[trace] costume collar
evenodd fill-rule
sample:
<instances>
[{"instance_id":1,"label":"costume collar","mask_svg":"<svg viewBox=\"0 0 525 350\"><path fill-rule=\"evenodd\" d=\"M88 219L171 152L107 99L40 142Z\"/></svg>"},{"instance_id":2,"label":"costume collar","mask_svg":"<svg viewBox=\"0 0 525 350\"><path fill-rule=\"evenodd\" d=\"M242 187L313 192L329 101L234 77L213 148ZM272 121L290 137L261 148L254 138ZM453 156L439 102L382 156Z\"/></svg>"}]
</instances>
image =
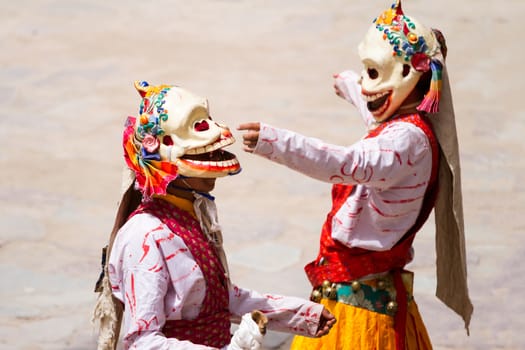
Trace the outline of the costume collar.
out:
<instances>
[{"instance_id":1,"label":"costume collar","mask_svg":"<svg viewBox=\"0 0 525 350\"><path fill-rule=\"evenodd\" d=\"M164 200L180 209L181 209L187 212L195 218L197 218L193 205L193 202L190 200L172 195L170 194L166 194L164 195L153 195L153 198L156 198Z\"/></svg>"}]
</instances>

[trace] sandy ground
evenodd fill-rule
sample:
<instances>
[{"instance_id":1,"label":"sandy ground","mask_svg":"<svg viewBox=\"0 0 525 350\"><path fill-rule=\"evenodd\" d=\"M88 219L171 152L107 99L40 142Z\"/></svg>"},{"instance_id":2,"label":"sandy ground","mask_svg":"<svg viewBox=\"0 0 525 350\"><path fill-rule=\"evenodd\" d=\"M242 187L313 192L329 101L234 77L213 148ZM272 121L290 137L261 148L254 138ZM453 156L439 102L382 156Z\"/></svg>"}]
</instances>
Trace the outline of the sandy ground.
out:
<instances>
[{"instance_id":1,"label":"sandy ground","mask_svg":"<svg viewBox=\"0 0 525 350\"><path fill-rule=\"evenodd\" d=\"M99 253L107 238L119 196L120 170L123 163L120 139L125 116L137 114L139 99L132 85L133 80L178 84L209 98L213 117L233 127L244 121L261 120L339 144L351 144L365 132L353 108L333 94L331 74L349 68L360 69L356 48L371 20L390 3L386 1L312 0L195 1L5 0L0 3L0 271L0 349L94 349L95 335L89 320L96 295L91 291L99 272ZM416 257L410 268L416 272L415 295L436 349L525 349L523 302L525 207L523 143L525 113L518 95L523 83L521 20L525 10L524 0L489 1L405 0L405 11L447 34L449 50L448 66L453 87L461 152L470 290L475 309L468 337L459 318L434 298L435 283L433 223L429 222L415 242ZM219 180L216 190L234 280L241 285L261 291L307 296L309 287L301 267L316 256L320 227L329 205L329 187L242 151L239 142L231 147L244 165L241 175ZM265 348L286 348L287 336L272 332Z\"/></svg>"}]
</instances>

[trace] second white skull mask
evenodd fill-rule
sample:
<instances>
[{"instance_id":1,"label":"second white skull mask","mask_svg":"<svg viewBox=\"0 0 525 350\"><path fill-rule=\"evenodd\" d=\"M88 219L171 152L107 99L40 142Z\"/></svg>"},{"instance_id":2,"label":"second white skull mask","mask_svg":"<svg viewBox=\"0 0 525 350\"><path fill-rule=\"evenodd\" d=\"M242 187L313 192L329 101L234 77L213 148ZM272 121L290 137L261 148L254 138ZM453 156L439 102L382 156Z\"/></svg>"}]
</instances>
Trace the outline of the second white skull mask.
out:
<instances>
[{"instance_id":1,"label":"second white skull mask","mask_svg":"<svg viewBox=\"0 0 525 350\"><path fill-rule=\"evenodd\" d=\"M386 120L396 113L416 86L423 73L429 71L431 58L440 50L433 33L416 20L403 14L400 3L398 2L389 9L381 14L374 22L366 34L358 49L364 67L361 76L361 84L363 96L367 102L367 107L377 122L381 122Z\"/></svg>"}]
</instances>

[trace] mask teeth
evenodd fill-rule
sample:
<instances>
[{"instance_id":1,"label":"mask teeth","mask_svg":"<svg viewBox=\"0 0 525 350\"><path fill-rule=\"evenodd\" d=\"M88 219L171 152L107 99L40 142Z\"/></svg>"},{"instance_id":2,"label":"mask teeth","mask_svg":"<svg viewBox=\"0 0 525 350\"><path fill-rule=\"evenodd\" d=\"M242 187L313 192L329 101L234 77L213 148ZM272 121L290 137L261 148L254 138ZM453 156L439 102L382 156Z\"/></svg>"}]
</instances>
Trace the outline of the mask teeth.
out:
<instances>
[{"instance_id":1,"label":"mask teeth","mask_svg":"<svg viewBox=\"0 0 525 350\"><path fill-rule=\"evenodd\" d=\"M439 110L439 102L441 93L442 83L442 67L441 63L437 60L432 60L430 64L431 69L432 73L432 77L429 90L421 103L417 108L418 110L427 112L428 113L437 113Z\"/></svg>"}]
</instances>

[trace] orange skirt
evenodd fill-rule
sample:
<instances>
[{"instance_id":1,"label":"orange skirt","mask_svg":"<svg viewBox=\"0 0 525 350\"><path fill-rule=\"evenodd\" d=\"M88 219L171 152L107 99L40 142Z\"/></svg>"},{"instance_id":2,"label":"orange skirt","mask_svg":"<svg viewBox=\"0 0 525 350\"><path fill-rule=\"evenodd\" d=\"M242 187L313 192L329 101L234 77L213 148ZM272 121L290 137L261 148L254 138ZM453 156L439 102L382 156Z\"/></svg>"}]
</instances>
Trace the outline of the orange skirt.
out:
<instances>
[{"instance_id":1,"label":"orange skirt","mask_svg":"<svg viewBox=\"0 0 525 350\"><path fill-rule=\"evenodd\" d=\"M321 303L336 317L337 322L328 335L318 338L311 338L297 335L293 340L290 349L297 350L396 350L394 323L393 317L383 314L322 298ZM406 350L432 350L432 345L414 299L408 304L406 331Z\"/></svg>"}]
</instances>

